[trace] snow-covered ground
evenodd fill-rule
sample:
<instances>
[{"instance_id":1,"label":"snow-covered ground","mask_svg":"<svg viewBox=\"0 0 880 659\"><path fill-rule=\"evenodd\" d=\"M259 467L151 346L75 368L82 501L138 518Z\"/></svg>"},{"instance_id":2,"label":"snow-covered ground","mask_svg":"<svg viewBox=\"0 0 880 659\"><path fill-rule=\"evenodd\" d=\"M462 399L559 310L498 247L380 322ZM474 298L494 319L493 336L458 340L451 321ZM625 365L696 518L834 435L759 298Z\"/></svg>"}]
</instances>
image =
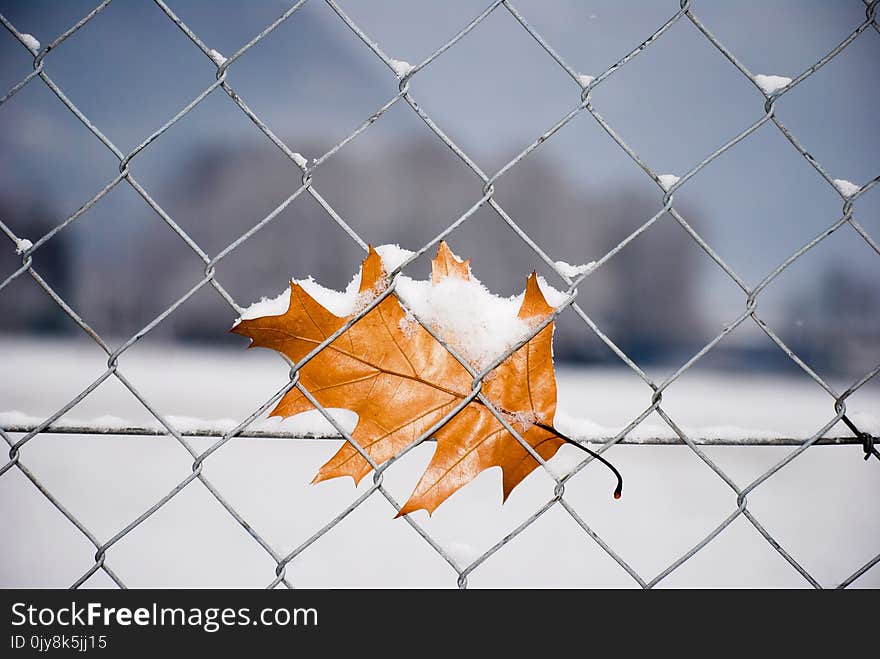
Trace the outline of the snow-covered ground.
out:
<instances>
[{"instance_id":1,"label":"snow-covered ground","mask_svg":"<svg viewBox=\"0 0 880 659\"><path fill-rule=\"evenodd\" d=\"M591 465L566 485L565 497L584 520L647 580L655 576L735 510L735 494L686 446L617 446L606 454L625 475L624 498L612 500L613 479L606 470ZM860 446L818 447L810 449L749 495L749 509L792 556L825 585L834 585L880 552L880 517L869 503L880 498L880 462L863 462ZM63 435L43 434L23 446L21 460L101 541L111 537L191 473L192 458L173 438ZM128 586L263 586L274 577L274 562L197 480L110 549L106 560ZM338 440L233 439L206 460L203 473L265 540L282 554L293 550L371 486L369 477L356 489L348 479L309 485L312 476L338 446ZM119 370L163 415L242 420L287 381L285 363L267 351L197 349L146 342L122 354ZM290 563L287 574L296 586L455 586L456 574L377 493ZM835 414L830 396L808 379L693 369L664 392L664 409L678 424L696 435L723 436L747 430L752 434L808 437ZM67 586L91 566L95 549L15 468L0 477L0 585ZM556 506L468 576L468 586L631 586L635 584L560 507ZM46 417L104 372L107 357L86 341L0 339L0 411ZM440 507L431 519L422 511L413 516L462 566L481 554L553 497L553 480L537 470L500 506L500 473L490 469ZM747 520L741 518L660 584L664 586L801 586L807 583L776 553ZM599 436L616 433L650 404L650 388L624 369L559 367L559 407L572 417L588 417L594 425L579 425ZM109 415L137 424L155 423L144 407L112 376L68 414L86 420ZM703 450L742 487L789 453L793 447L709 447ZM387 471L384 485L400 501L405 499L432 454L430 442L414 451ZM850 412L868 429L877 433L880 387L872 382L847 401ZM551 463L561 471L575 463L580 453L566 446ZM670 434L660 418L653 415L635 435ZM873 567L855 585L880 587L880 566ZM189 439L196 452L207 449L215 439ZM101 586L111 583L100 571L86 585ZM650 370L658 379L675 369ZM847 435L841 426L829 434Z\"/></svg>"}]
</instances>

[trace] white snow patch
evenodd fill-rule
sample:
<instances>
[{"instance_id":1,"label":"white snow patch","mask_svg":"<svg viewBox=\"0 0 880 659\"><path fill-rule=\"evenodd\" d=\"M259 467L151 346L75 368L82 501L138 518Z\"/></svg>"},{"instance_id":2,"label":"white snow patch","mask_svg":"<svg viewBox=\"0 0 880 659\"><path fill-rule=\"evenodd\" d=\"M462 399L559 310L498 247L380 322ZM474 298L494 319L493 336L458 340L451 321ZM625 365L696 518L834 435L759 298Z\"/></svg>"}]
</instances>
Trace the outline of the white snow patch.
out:
<instances>
[{"instance_id":1,"label":"white snow patch","mask_svg":"<svg viewBox=\"0 0 880 659\"><path fill-rule=\"evenodd\" d=\"M845 179L834 179L833 182L835 186L841 194L847 197L855 195L861 188L861 187Z\"/></svg>"},{"instance_id":2,"label":"white snow patch","mask_svg":"<svg viewBox=\"0 0 880 659\"><path fill-rule=\"evenodd\" d=\"M533 323L518 317L524 294L504 298L493 294L472 275L470 280L445 279L435 285L429 279L419 280L400 274L396 290L411 316L415 314L476 367L483 368L526 336L533 329ZM320 285L310 277L296 282L319 303L336 316L345 317L362 310L384 287L384 281L375 290L359 293L361 274L359 271L343 291L336 291ZM240 320L287 313L290 292L286 290L274 298L264 298L243 310ZM384 271L391 272L414 253L397 245L382 245L375 248L382 258ZM550 306L558 307L568 299L567 294L550 286L543 277L538 277L539 288ZM407 328L415 327L405 318Z\"/></svg>"},{"instance_id":3,"label":"white snow patch","mask_svg":"<svg viewBox=\"0 0 880 659\"><path fill-rule=\"evenodd\" d=\"M346 317L364 308L380 291L371 291L359 294L361 275L359 270L342 292L324 287L311 277L295 281L316 301L336 316ZM263 298L243 310L240 318L235 321L233 328L242 320L270 316L284 315L289 307L289 289L285 289L274 298ZM414 253L395 245L382 245L375 248L382 259L385 271L389 273Z\"/></svg>"},{"instance_id":4,"label":"white snow patch","mask_svg":"<svg viewBox=\"0 0 880 659\"><path fill-rule=\"evenodd\" d=\"M591 262L584 264L576 265L572 265L564 261L556 261L554 264L557 270L562 274L570 278L574 278L581 274L591 271L595 266L595 262Z\"/></svg>"},{"instance_id":5,"label":"white snow patch","mask_svg":"<svg viewBox=\"0 0 880 659\"><path fill-rule=\"evenodd\" d=\"M663 189L667 191L680 180L679 176L671 174L663 174L658 176L658 179Z\"/></svg>"},{"instance_id":6,"label":"white snow patch","mask_svg":"<svg viewBox=\"0 0 880 659\"><path fill-rule=\"evenodd\" d=\"M286 433L291 435L307 437L336 437L340 434L316 409L286 418L272 417L255 420L244 430L271 433ZM49 427L86 427L105 432L121 431L127 428L142 426L163 434L166 428L156 419L144 424L114 416L107 415L86 419L80 419L64 415ZM220 436L236 428L242 421L229 418L205 419L189 416L166 415L165 418L174 429L182 433L207 432L212 435ZM33 416L18 411L0 412L0 427L31 427L41 425L46 417ZM357 423L357 414L348 410L333 408L327 409L346 432L352 433Z\"/></svg>"},{"instance_id":7,"label":"white snow patch","mask_svg":"<svg viewBox=\"0 0 880 659\"><path fill-rule=\"evenodd\" d=\"M410 338L414 333L416 328L417 322L416 318L409 309L406 309L405 315L398 323L400 329L405 337Z\"/></svg>"},{"instance_id":8,"label":"white snow patch","mask_svg":"<svg viewBox=\"0 0 880 659\"><path fill-rule=\"evenodd\" d=\"M562 409L558 408L554 418L553 425L561 432L573 439L580 440L609 436L605 434L610 430L601 426L587 419L573 416ZM615 433L611 431L610 436L614 436Z\"/></svg>"},{"instance_id":9,"label":"white snow patch","mask_svg":"<svg viewBox=\"0 0 880 659\"><path fill-rule=\"evenodd\" d=\"M754 76L754 80L759 87L768 95L786 86L793 81L792 79L784 76L758 74Z\"/></svg>"},{"instance_id":10,"label":"white snow patch","mask_svg":"<svg viewBox=\"0 0 880 659\"><path fill-rule=\"evenodd\" d=\"M468 281L455 278L446 278L435 284L428 280L415 280L402 276L398 281L397 291L404 304L466 359L477 367L482 368L508 347L513 345L530 330L530 325L517 317L519 305L517 298L502 298L493 294L474 278Z\"/></svg>"},{"instance_id":11,"label":"white snow patch","mask_svg":"<svg viewBox=\"0 0 880 659\"><path fill-rule=\"evenodd\" d=\"M369 305L387 286L387 280L382 278L371 288L365 291L357 293L354 300L354 305L349 315L360 313L366 309Z\"/></svg>"},{"instance_id":12,"label":"white snow patch","mask_svg":"<svg viewBox=\"0 0 880 659\"><path fill-rule=\"evenodd\" d=\"M285 289L274 298L264 297L260 300L243 309L241 316L234 322L233 327L237 326L241 320L248 320L266 316L274 316L283 315L289 309L289 289Z\"/></svg>"},{"instance_id":13,"label":"white snow patch","mask_svg":"<svg viewBox=\"0 0 880 659\"><path fill-rule=\"evenodd\" d=\"M538 276L537 281L540 289L545 299L549 305L555 308L559 307L568 300L569 294L563 291L558 290L551 286L542 276ZM523 295L516 296L518 308L521 304Z\"/></svg>"},{"instance_id":14,"label":"white snow patch","mask_svg":"<svg viewBox=\"0 0 880 659\"><path fill-rule=\"evenodd\" d=\"M214 49L210 49L209 54L212 60L219 66L225 63L227 59L223 54L218 51Z\"/></svg>"},{"instance_id":15,"label":"white snow patch","mask_svg":"<svg viewBox=\"0 0 880 659\"><path fill-rule=\"evenodd\" d=\"M576 441L605 442L619 434L620 428L602 426L588 419L573 416L560 407L554 418L554 427ZM729 440L740 439L744 437L760 439L776 439L791 435L778 431L754 428L746 428L731 424L727 425L692 427L682 426L683 432L692 439ZM679 438L667 424L643 422L627 434L627 438L635 440L652 438L675 439ZM867 415L861 422L870 431L877 426L877 420Z\"/></svg>"},{"instance_id":16,"label":"white snow patch","mask_svg":"<svg viewBox=\"0 0 880 659\"><path fill-rule=\"evenodd\" d=\"M272 417L257 420L250 426L249 430L268 432L282 432L289 433L299 436L338 436L338 432L328 420L317 410L311 410L291 417ZM348 433L353 432L358 422L357 414L349 410L334 408L328 408L328 410L339 425Z\"/></svg>"},{"instance_id":17,"label":"white snow patch","mask_svg":"<svg viewBox=\"0 0 880 659\"><path fill-rule=\"evenodd\" d=\"M383 267L388 274L394 270L415 253L405 249L396 244L386 244L374 248L382 259Z\"/></svg>"},{"instance_id":18,"label":"white snow patch","mask_svg":"<svg viewBox=\"0 0 880 659\"><path fill-rule=\"evenodd\" d=\"M603 426L588 419L576 417L559 408L554 419L554 427L571 438L580 441L596 444L605 443L621 432L619 427ZM765 429L746 428L731 424L719 426L682 427L682 431L691 439L712 440L723 442L745 438L769 440L792 436L791 432L784 432ZM573 471L588 455L570 446L562 446L555 456L548 462L548 466L556 477L564 477ZM678 439L677 435L667 424L643 422L626 435L629 440L643 440L651 438L670 439ZM880 426L880 420L864 413L856 423L869 433ZM840 428L840 434L846 434L846 428Z\"/></svg>"},{"instance_id":19,"label":"white snow patch","mask_svg":"<svg viewBox=\"0 0 880 659\"><path fill-rule=\"evenodd\" d=\"M16 426L27 426L36 425L42 422L45 418L40 418L32 416L20 411L7 411L3 412L0 412L0 426L6 428Z\"/></svg>"},{"instance_id":20,"label":"white snow patch","mask_svg":"<svg viewBox=\"0 0 880 659\"><path fill-rule=\"evenodd\" d=\"M447 278L434 285L430 280L416 280L403 276L398 279L397 291L404 304L475 367L482 369L525 337L533 329L533 323L518 317L524 294L504 298L491 293L481 282L472 275L470 280ZM550 305L557 306L567 299L568 295L551 287L544 279L538 277L539 287Z\"/></svg>"},{"instance_id":21,"label":"white snow patch","mask_svg":"<svg viewBox=\"0 0 880 659\"><path fill-rule=\"evenodd\" d=\"M290 417L272 417L256 420L248 426L247 431L288 433L299 436L339 436L336 430L316 409ZM767 440L796 436L802 432L792 428L787 431L744 427L731 424L716 426L682 426L683 432L692 439L729 441L746 437ZM620 427L604 426L585 418L573 416L559 407L553 422L554 427L573 439L594 444L607 442L618 434ZM106 415L84 419L64 415L48 427L87 427L109 432L134 427L143 427L163 433L165 428L155 419L146 423L110 415ZM241 421L230 418L207 419L180 415L166 415L165 419L177 430L186 433L205 431L223 434L235 428ZM677 436L667 424L643 422L627 434L627 439L635 440L652 438L677 439ZM0 412L0 428L34 427L42 424L47 418L13 410ZM873 434L880 434L880 417L865 411L855 411L850 415L852 420L861 430ZM566 456L562 451L550 462L563 476L587 456L576 450ZM351 433L357 424L357 414L348 410L332 408L331 413L344 430ZM514 429L524 430L536 420L528 411L506 415ZM829 436L850 436L849 429L841 422L828 432Z\"/></svg>"},{"instance_id":22,"label":"white snow patch","mask_svg":"<svg viewBox=\"0 0 880 659\"><path fill-rule=\"evenodd\" d=\"M398 78L402 78L411 71L415 67L408 62L404 60L391 59L390 61L393 68Z\"/></svg>"},{"instance_id":23,"label":"white snow patch","mask_svg":"<svg viewBox=\"0 0 880 659\"><path fill-rule=\"evenodd\" d=\"M558 375L562 397L553 424L561 432L574 439L594 444L606 442L617 435L629 417L616 412L599 423L567 413L566 409L582 414L578 386L584 386L584 393L607 386L624 398L625 389L620 389L621 376L613 371L579 371L576 380L564 369ZM812 418L804 425L797 419L777 419L769 405L751 427L734 423L723 425L685 425L682 430L692 439L733 440L745 437L768 440L783 437L809 437L814 431ZM289 433L296 436L338 436L337 432L317 411L313 410L284 420L277 417L255 421L248 429L270 433ZM165 418L180 431L209 430L221 435L235 427L248 411L242 407L239 421L228 418L201 418L169 415ZM65 415L51 425L56 426L98 427L108 432L145 424L137 415L139 410L132 409L133 418L129 419L112 416L101 416L83 420ZM43 423L49 413L34 415L19 411L0 411L0 428L32 428ZM635 440L656 437L673 439L677 437L668 425L652 418L638 425L626 437ZM549 463L558 475L565 475L586 456L573 447L563 447ZM707 401L700 399L705 395L714 398L720 382L729 383L731 375L725 374L722 378L701 380L692 392L693 401L690 405L696 410L707 406ZM850 416L859 429L874 435L880 434L880 415L867 411L853 410ZM350 433L356 425L357 415L349 411L332 409L332 415ZM752 380L734 376L739 395L747 398L751 394ZM828 432L827 436L851 436L850 430L841 422ZM779 391L779 386L793 387L785 380L765 382L767 392ZM166 405L173 405L172 400L191 403L182 389L168 398ZM212 355L197 361L200 371L216 361ZM236 414L227 402L214 408L220 413ZM794 394L800 405L809 406L810 395ZM146 422L147 427L163 432L158 420ZM714 418L710 410L701 419ZM796 386L783 391L801 392ZM517 420L511 416L514 428Z\"/></svg>"},{"instance_id":24,"label":"white snow patch","mask_svg":"<svg viewBox=\"0 0 880 659\"><path fill-rule=\"evenodd\" d=\"M24 32L21 36L22 41L31 49L35 51L39 51L41 45L39 40L38 40L32 35Z\"/></svg>"},{"instance_id":25,"label":"white snow patch","mask_svg":"<svg viewBox=\"0 0 880 659\"><path fill-rule=\"evenodd\" d=\"M33 243L28 239L18 239L16 243L16 254L22 254L33 246Z\"/></svg>"},{"instance_id":26,"label":"white snow patch","mask_svg":"<svg viewBox=\"0 0 880 659\"><path fill-rule=\"evenodd\" d=\"M585 87L589 86L595 79L595 77L587 74L578 74L578 81Z\"/></svg>"},{"instance_id":27,"label":"white snow patch","mask_svg":"<svg viewBox=\"0 0 880 659\"><path fill-rule=\"evenodd\" d=\"M297 152L293 152L292 157L296 164L303 169L307 168L308 164L308 160L304 156Z\"/></svg>"},{"instance_id":28,"label":"white snow patch","mask_svg":"<svg viewBox=\"0 0 880 659\"><path fill-rule=\"evenodd\" d=\"M339 292L325 287L314 281L312 277L297 282L310 296L336 316L343 317L348 316L355 312L358 303L361 275L360 270L351 280L344 291Z\"/></svg>"}]
</instances>

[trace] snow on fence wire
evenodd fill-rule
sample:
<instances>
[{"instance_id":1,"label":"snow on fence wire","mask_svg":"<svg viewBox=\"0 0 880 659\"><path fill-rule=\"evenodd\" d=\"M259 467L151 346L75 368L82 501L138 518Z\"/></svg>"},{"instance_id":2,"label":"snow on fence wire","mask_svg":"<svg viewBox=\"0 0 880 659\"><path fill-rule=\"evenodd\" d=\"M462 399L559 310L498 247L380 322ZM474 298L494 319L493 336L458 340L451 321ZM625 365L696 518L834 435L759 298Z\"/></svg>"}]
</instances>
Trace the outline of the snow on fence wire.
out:
<instances>
[{"instance_id":1,"label":"snow on fence wire","mask_svg":"<svg viewBox=\"0 0 880 659\"><path fill-rule=\"evenodd\" d=\"M121 152L55 83L49 72L51 59L62 56L59 46L105 9L112 0L105 0L45 47L0 15L0 21L34 57L33 70L0 99L1 106L29 83L45 84L58 99L119 161L118 171L97 194L35 242L20 238L0 219L0 227L22 258L22 266L0 283L0 291L19 276L29 275L108 356L106 370L79 394L41 423L2 427L0 433L10 447L9 460L0 469L0 476L16 468L96 547L94 562L72 585L76 588L101 569L122 589L126 585L110 564L107 551L190 484L198 480L276 563L274 578L267 577L268 587L293 586L286 574L286 565L370 497L384 497L395 510L400 506L383 484L384 473L399 457L427 439L458 410L451 413L385 465L376 465L329 412L321 407L298 380L299 369L388 295L394 295L397 277L403 268L469 220L480 207L487 206L567 284L567 298L548 321L568 308L654 391L645 410L596 450L600 453L620 443L674 443L687 445L734 493L734 510L699 542L653 578L640 575L598 535L565 499L565 484L593 461L589 457L564 476L555 475L500 413L497 418L547 471L556 483L552 497L510 533L467 565L455 559L410 515L404 519L455 571L459 587L466 587L468 575L554 506L564 509L586 533L643 588L652 588L719 535L739 516L745 517L777 552L814 588L822 585L765 529L748 507L748 495L814 444L862 444L867 458L880 457L872 436L860 430L846 415L846 399L880 372L880 363L841 393L816 374L759 316L756 303L761 292L795 261L842 226L852 227L879 256L880 247L853 215L857 199L880 182L880 175L860 186L832 178L774 113L776 105L791 90L833 59L865 32L880 32L877 16L879 0L863 0L866 16L843 41L793 79L752 74L713 34L695 12L696 1L682 0L669 19L614 65L594 77L579 73L535 30L511 2L496 0L416 66L392 58L353 21L334 0L325 0L331 10L399 79L399 91L357 128L311 164L281 140L227 81L227 72L244 53L255 47L283 22L294 19L306 0L299 0L228 58L211 48L162 0L154 0L158 7L216 67L216 80L129 153ZM119 369L118 358L203 287L212 286L239 315L242 310L216 276L216 265L269 223L300 195L310 194L349 237L366 251L367 244L319 193L320 167L397 103L406 104L482 183L482 194L467 211L390 274L390 288L297 364L290 363L290 380L267 401L231 430L179 429L156 409ZM745 294L745 310L663 382L655 382L618 347L576 302L578 284L658 220L668 214ZM593 270L575 275L560 268L531 235L527 235L494 197L494 183L577 115L587 112L656 184L663 203L659 211L595 263ZM219 253L209 256L163 209L137 179L131 167L139 154L212 93L225 94L302 173L302 185L277 207ZM39 275L39 249L121 183L131 186L205 264L203 279L135 334L114 349ZM209 479L205 461L234 437L265 436L250 426L294 386L307 396L331 425L367 459L375 469L372 486L301 545L285 555L269 544L236 510ZM493 175L487 174L448 136L410 92L410 81L495 11L506 11L571 78L575 106ZM753 287L746 285L673 205L676 191L696 177L704 167L770 121L842 198L842 215ZM658 175L633 150L593 103L593 90L652 45L678 22L690 22L761 94L757 120L680 176ZM751 320L801 369L827 392L836 414L810 437L772 440L746 437L728 440L688 436L662 408L663 392L739 325ZM39 434L50 432L167 435L176 439L192 456L192 473L109 539L100 540L48 490L22 459L22 448ZM118 379L155 418L159 426L104 428L89 425L72 428L55 422L110 377ZM738 486L699 446L714 443L795 445L794 450L747 486ZM654 412L673 430L676 439L630 439L627 434ZM539 332L546 322L480 373L447 347L473 376L473 392L458 408L481 396L481 382L491 368ZM200 454L184 439L188 436L219 437L212 446ZM838 587L847 587L880 561L880 553L843 580ZM852 436L825 437L840 420L851 430Z\"/></svg>"}]
</instances>

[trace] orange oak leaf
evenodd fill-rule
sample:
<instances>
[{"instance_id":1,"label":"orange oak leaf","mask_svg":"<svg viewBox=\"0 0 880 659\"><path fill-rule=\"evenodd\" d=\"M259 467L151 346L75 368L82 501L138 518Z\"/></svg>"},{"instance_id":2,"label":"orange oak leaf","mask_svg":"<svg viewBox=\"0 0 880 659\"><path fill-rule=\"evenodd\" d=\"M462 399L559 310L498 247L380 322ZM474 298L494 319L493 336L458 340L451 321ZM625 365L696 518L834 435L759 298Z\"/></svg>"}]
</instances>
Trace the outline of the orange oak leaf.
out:
<instances>
[{"instance_id":1,"label":"orange oak leaf","mask_svg":"<svg viewBox=\"0 0 880 659\"><path fill-rule=\"evenodd\" d=\"M396 455L456 408L471 393L472 377L451 353L407 313L393 294L386 297L300 369L300 383L324 408L347 408L359 416L352 437L377 466ZM438 444L432 459L399 516L424 508L429 513L488 467L501 467L504 499L539 463L484 404L475 398L433 434ZM556 406L556 385L552 359L553 323L549 324L506 359L483 380L482 393L542 459L549 460L567 439L552 427ZM271 348L298 362L352 318L333 315L298 283L291 280L288 310L284 314L241 320L231 331L252 339L251 347ZM349 475L357 484L373 466L347 441L316 475L313 482ZM389 285L380 255L371 246L362 267L357 309L364 308ZM518 316L534 326L538 325L552 313L533 272L528 281ZM447 278L470 280L469 261L460 261L443 241L432 264L433 286ZM295 387L281 399L270 415L287 417L313 409L312 403Z\"/></svg>"},{"instance_id":2,"label":"orange oak leaf","mask_svg":"<svg viewBox=\"0 0 880 659\"><path fill-rule=\"evenodd\" d=\"M467 280L470 279L470 260L462 261L455 255L452 252L444 240L439 244L437 256L432 260L432 281L435 285L447 277Z\"/></svg>"}]
</instances>

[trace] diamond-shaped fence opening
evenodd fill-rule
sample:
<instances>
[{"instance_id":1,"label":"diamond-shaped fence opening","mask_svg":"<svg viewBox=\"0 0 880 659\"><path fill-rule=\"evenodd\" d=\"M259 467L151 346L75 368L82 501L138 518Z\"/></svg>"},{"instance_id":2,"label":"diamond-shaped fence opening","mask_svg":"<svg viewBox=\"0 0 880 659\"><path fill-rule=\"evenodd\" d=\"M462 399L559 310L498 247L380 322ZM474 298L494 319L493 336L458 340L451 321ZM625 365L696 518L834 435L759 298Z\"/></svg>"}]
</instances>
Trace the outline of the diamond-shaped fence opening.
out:
<instances>
[{"instance_id":1,"label":"diamond-shaped fence opening","mask_svg":"<svg viewBox=\"0 0 880 659\"><path fill-rule=\"evenodd\" d=\"M105 172L102 184L78 208L30 241L12 229L22 225L13 217L0 217L0 227L21 264L0 280L0 293L18 279L30 280L104 355L86 384L45 419L11 419L0 432L10 449L0 477L25 479L94 547L94 560L72 584L91 584L99 571L121 588L128 582L124 570L115 569L114 548L123 541L133 541L117 557L129 566L141 527L167 528L167 519L181 518L181 509L171 503L182 493L199 487L198 505L220 504L212 513L226 515L248 536L247 541L276 567L264 577L268 587L297 585L291 562L308 552L319 562L322 539L368 500L370 508L400 510L393 477L385 482L386 465L377 465L373 479L360 485L348 504L316 524L309 515L310 530L297 529L297 537L271 543L240 512L228 473L220 477L223 489L212 480L212 459L234 438L267 436L305 442L295 434L254 429L251 425L293 387L312 397L297 375L301 367L394 291L401 269L465 225L495 220L490 230L507 232L565 283L568 300L554 312L577 319L592 342L599 341L626 367L635 401L626 402L639 412L624 426L609 431L597 453L604 453L618 444L655 444L692 452L690 468L703 470L728 496L726 509L705 514L712 519L696 541L652 574L640 573L609 537L627 535L619 529L607 534L608 515L570 500L565 485L594 460L582 460L560 475L533 453L551 479L552 493L545 502L476 550L447 541L449 528L438 535L436 523L409 516L395 523L435 555L460 588L487 563L492 583L504 578L497 562L486 563L533 525L537 532L551 520L566 524L564 535L578 534L618 565L633 583L646 588L657 585L732 525L741 531L746 521L806 584L824 586L797 557L799 548L785 546L749 507L749 495L814 444L861 445L866 460L880 457L875 441L847 411L847 400L880 373L880 365L865 366L863 376L842 386L830 384L764 317L761 294L787 269L836 231L851 232L868 246L858 258L880 257L880 245L859 217L859 199L880 182L880 175L858 186L837 180L808 151L807 137L792 133L776 112L791 91L865 35L878 36L877 0L864 0L864 19L853 24L850 34L792 79L755 75L700 20L698 3L685 0L670 8L668 18L606 70L587 76L568 62L514 4L501 0L489 3L421 61L412 64L394 59L334 0L320 7L358 46L349 50L386 68L393 92L325 152L302 155L282 138L236 86L234 72L239 61L282 25L296 21L307 0L296 2L233 52L219 53L164 0L155 0L161 20L177 30L216 75L188 92L188 101L142 136L133 148L118 146L53 77L53 62L65 58L65 44L111 5L105 0L51 41L41 44L0 15L0 22L32 57L34 66L0 100L0 112L23 88L42 85L118 162L118 170ZM462 210L390 275L390 288L298 363L288 363L289 380L247 415L219 428L197 427L165 414L157 393L144 394L124 355L141 339L161 329L178 310L196 296L213 295L237 314L243 310L223 281L223 261L283 215L290 205L307 199L341 238L364 250L373 240L365 223L354 228L332 204L333 194L322 187L322 166L393 109L412 113L418 127L450 151L457 165L473 182L473 195L449 204ZM657 189L657 210L596 260L593 268L572 277L542 246L539 223L529 223L529 232L504 208L504 194L495 195L496 184L576 117L606 134ZM626 259L630 242L651 239L650 228L660 221L674 227L740 292L743 303L719 332L657 379L651 378L576 299L579 285L614 259ZM700 184L701 170L759 130L775 128L818 175L813 180L840 198L841 211L757 283L740 276L676 204L676 192ZM713 140L714 147L677 176L665 175L643 160L593 98L602 85L667 34L687 29L720 55L733 72L755 88L754 112L748 122ZM175 127L209 97L243 115L261 140L276 151L292 185L286 198L261 201L273 209L249 222L246 232L223 239L224 247L208 253L186 228L174 218L137 174L138 157L162 140L172 140ZM465 43L473 49L489 16L531 42L534 57L544 57L571 85L571 101L540 134L523 137L517 154L495 171L484 171L434 116L429 102L422 106L417 83L421 73ZM104 337L54 287L42 258L64 233L118 188L129 188L158 230L163 229L198 265L198 276L175 287L165 308L154 310L138 331L127 337ZM666 411L663 397L674 396L679 380L741 325L755 326L828 401L822 426L792 437L696 436ZM70 483L58 489L69 493L60 499L51 486L52 477L29 465L26 446L46 433L164 438L190 466L185 476L111 534L95 535L65 502L71 491ZM98 397L104 382L113 381L147 422L133 426L114 419L74 426L61 419L73 408ZM783 451L774 464L746 483L732 479L706 446L774 446ZM365 456L339 414L313 403L335 429L334 438L347 440ZM878 552L833 585L848 587L880 561ZM499 421L530 450L500 412L482 399ZM474 377L475 396L484 377L448 348ZM398 458L429 439L439 425L414 441ZM446 92L448 103L463 103L452 84ZM138 466L124 462L114 467L123 472ZM174 515L147 519L166 508ZM473 76L491 78L491 72L475 70ZM523 546L512 555L530 554ZM170 561L177 548L167 547Z\"/></svg>"}]
</instances>

